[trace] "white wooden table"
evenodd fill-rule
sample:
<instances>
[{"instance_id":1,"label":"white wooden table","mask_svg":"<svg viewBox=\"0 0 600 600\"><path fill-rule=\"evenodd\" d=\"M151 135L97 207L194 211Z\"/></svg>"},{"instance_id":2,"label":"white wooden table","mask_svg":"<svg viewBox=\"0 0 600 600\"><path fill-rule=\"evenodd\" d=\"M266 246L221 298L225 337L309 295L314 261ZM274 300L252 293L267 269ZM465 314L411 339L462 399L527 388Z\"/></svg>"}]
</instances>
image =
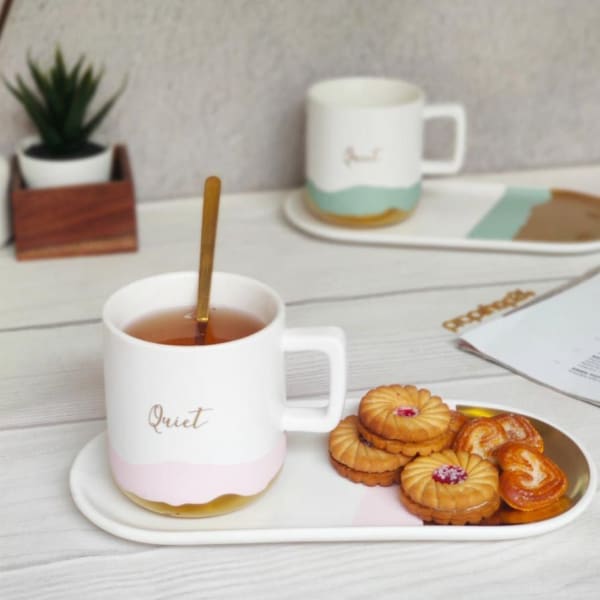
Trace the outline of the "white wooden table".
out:
<instances>
[{"instance_id":1,"label":"white wooden table","mask_svg":"<svg viewBox=\"0 0 600 600\"><path fill-rule=\"evenodd\" d=\"M537 538L491 543L394 542L277 544L186 547L156 547L120 540L95 527L78 512L69 495L68 472L80 447L104 428L100 330L100 307L111 292L127 282L156 273L196 268L201 204L198 198L138 206L141 250L134 254L16 263L11 246L0 251L0 598L28 598L273 598L598 598L600 593L600 496L585 514L566 527ZM441 327L442 321L499 298L516 287L545 291L599 264L600 255L552 256L340 245L305 236L285 223L281 209L285 192L225 196L222 205L216 268L260 278L278 290L286 301L290 326L338 324L348 333L349 394L356 395L375 385L396 382L421 384L447 397L515 406L545 416L576 435L600 464L600 410L545 388L455 348L452 334ZM600 168L583 168L487 177L492 181L569 187L600 193ZM289 395L307 397L326 392L326 371L318 358L304 354L289 363Z\"/></svg>"}]
</instances>

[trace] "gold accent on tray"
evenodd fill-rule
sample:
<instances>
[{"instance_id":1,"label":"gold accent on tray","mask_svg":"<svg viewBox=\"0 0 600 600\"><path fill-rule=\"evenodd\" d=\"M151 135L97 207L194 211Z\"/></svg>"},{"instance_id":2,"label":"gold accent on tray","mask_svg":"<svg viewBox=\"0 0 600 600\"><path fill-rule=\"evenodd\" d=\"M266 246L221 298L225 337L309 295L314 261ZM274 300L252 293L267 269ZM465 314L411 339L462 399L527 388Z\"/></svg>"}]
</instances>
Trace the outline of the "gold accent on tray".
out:
<instances>
[{"instance_id":1,"label":"gold accent on tray","mask_svg":"<svg viewBox=\"0 0 600 600\"><path fill-rule=\"evenodd\" d=\"M531 240L551 242L582 242L600 239L600 199L596 196L568 190L558 189L552 189L549 201L533 207L527 221L519 230L514 237L515 240Z\"/></svg>"},{"instance_id":2,"label":"gold accent on tray","mask_svg":"<svg viewBox=\"0 0 600 600\"><path fill-rule=\"evenodd\" d=\"M487 304L481 305L463 315L448 320L442 323L442 326L452 332L456 332L461 328L472 323L481 322L485 317L500 311L513 308L536 295L534 291L522 291L520 288L507 293L502 299Z\"/></svg>"}]
</instances>

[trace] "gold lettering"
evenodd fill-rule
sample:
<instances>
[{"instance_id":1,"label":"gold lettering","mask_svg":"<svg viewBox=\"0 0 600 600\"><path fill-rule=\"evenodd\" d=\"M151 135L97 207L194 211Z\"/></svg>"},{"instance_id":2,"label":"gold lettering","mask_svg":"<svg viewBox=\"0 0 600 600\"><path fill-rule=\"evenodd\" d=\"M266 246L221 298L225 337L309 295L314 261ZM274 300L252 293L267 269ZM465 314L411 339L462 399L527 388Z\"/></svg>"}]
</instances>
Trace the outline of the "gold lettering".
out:
<instances>
[{"instance_id":1,"label":"gold lettering","mask_svg":"<svg viewBox=\"0 0 600 600\"><path fill-rule=\"evenodd\" d=\"M450 331L455 332L462 327L471 323L481 321L485 317L490 315L496 312L515 307L522 302L534 296L535 292L517 289L506 293L502 300L497 300L485 305L479 304L476 309L470 311L465 314L443 322L442 326Z\"/></svg>"},{"instance_id":2,"label":"gold lettering","mask_svg":"<svg viewBox=\"0 0 600 600\"><path fill-rule=\"evenodd\" d=\"M194 418L192 424L192 426L195 430L205 424L208 421L204 421L200 422L200 420L201 416L205 409L198 407L198 408L192 411L188 411L192 414L194 414Z\"/></svg>"},{"instance_id":3,"label":"gold lettering","mask_svg":"<svg viewBox=\"0 0 600 600\"><path fill-rule=\"evenodd\" d=\"M150 426L154 429L157 434L161 434L162 433L159 429L163 416L163 410L162 405L156 404L151 407L148 417L148 422Z\"/></svg>"},{"instance_id":4,"label":"gold lettering","mask_svg":"<svg viewBox=\"0 0 600 600\"><path fill-rule=\"evenodd\" d=\"M478 305L477 309L482 316L488 316L494 312L492 307L488 305Z\"/></svg>"},{"instance_id":5,"label":"gold lettering","mask_svg":"<svg viewBox=\"0 0 600 600\"><path fill-rule=\"evenodd\" d=\"M446 320L442 325L445 328L451 331L455 332L457 331L459 327L456 321L456 319Z\"/></svg>"},{"instance_id":6,"label":"gold lettering","mask_svg":"<svg viewBox=\"0 0 600 600\"><path fill-rule=\"evenodd\" d=\"M174 416L166 416L162 404L155 404L150 409L148 416L148 423L154 430L158 434L162 434L165 429L197 429L206 424L207 420L201 420L203 413L210 409L200 407L187 412L193 415L193 418L185 417Z\"/></svg>"},{"instance_id":7,"label":"gold lettering","mask_svg":"<svg viewBox=\"0 0 600 600\"><path fill-rule=\"evenodd\" d=\"M513 307L520 301L517 294L515 293L509 293L504 297L503 302L503 304L508 307Z\"/></svg>"},{"instance_id":8,"label":"gold lettering","mask_svg":"<svg viewBox=\"0 0 600 600\"><path fill-rule=\"evenodd\" d=\"M370 154L366 154L361 155L357 154L353 147L349 145L345 150L343 157L343 161L346 166L351 167L353 162L374 162L378 161L381 152L381 148L373 148Z\"/></svg>"}]
</instances>

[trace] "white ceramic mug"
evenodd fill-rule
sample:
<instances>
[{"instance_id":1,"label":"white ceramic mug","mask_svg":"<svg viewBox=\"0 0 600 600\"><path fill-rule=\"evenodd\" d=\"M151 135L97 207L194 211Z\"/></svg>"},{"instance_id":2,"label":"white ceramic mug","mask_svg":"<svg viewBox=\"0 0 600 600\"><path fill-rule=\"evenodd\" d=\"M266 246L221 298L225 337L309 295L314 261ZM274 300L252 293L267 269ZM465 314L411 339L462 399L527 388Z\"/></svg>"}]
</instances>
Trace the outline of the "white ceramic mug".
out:
<instances>
[{"instance_id":1,"label":"white ceramic mug","mask_svg":"<svg viewBox=\"0 0 600 600\"><path fill-rule=\"evenodd\" d=\"M266 326L246 337L219 344L202 346L176 346L148 342L132 337L124 331L132 321L164 309L195 305L197 290L197 273L183 272L161 275L136 281L117 291L106 302L103 312L105 389L110 466L116 483L128 496L151 509L179 515L172 507L187 505L199 507L199 512L187 512L184 517L227 512L241 503L216 502L224 497L248 499L263 491L275 477L283 465L286 448L285 431L330 431L340 419L345 397L346 375L345 340L342 330L336 327L285 329L284 305L277 293L262 283L239 275L214 273L211 290L211 306L236 308L259 318ZM320 351L328 356L330 368L330 398L326 408L299 408L286 405L284 353L308 350Z\"/></svg>"},{"instance_id":2,"label":"white ceramic mug","mask_svg":"<svg viewBox=\"0 0 600 600\"><path fill-rule=\"evenodd\" d=\"M358 225L379 224L401 220L413 210L420 196L422 175L457 173L463 164L466 140L466 121L464 108L458 104L426 105L424 91L414 84L395 79L377 78L343 78L323 81L315 84L308 90L307 107L306 155L306 182L309 204L319 215L335 222ZM435 161L423 160L423 122L434 118L449 118L455 122L455 143L451 159Z\"/></svg>"}]
</instances>

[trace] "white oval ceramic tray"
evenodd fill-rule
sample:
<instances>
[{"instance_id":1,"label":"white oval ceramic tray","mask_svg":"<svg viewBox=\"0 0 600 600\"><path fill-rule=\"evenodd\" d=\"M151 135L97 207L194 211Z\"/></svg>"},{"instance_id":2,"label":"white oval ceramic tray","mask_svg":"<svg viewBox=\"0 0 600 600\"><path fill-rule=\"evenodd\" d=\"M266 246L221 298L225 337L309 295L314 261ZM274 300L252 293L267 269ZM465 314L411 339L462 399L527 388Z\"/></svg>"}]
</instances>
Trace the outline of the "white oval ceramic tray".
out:
<instances>
[{"instance_id":1,"label":"white oval ceramic tray","mask_svg":"<svg viewBox=\"0 0 600 600\"><path fill-rule=\"evenodd\" d=\"M543 188L509 187L503 184L476 182L458 179L423 181L422 195L414 212L406 221L394 225L362 229L337 226L323 222L311 213L306 206L304 189L295 190L288 195L284 204L284 211L288 220L299 229L314 236L334 241L360 244L447 248L554 254L576 254L600 251L600 198L572 191ZM530 239L537 236L541 239Z\"/></svg>"},{"instance_id":2,"label":"white oval ceramic tray","mask_svg":"<svg viewBox=\"0 0 600 600\"><path fill-rule=\"evenodd\" d=\"M253 504L229 515L200 519L180 519L155 514L137 506L125 497L113 483L107 462L106 434L102 433L90 441L79 453L72 466L70 477L71 493L76 505L85 516L99 527L117 536L139 542L164 545L185 545L307 541L406 540L492 540L522 538L545 533L563 526L577 518L589 506L597 484L596 470L587 452L568 435L555 426L529 415L545 438L546 453L565 469L569 477L569 489L567 493L574 503L570 509L558 516L542 521L522 525L454 526L426 525L405 510L398 500L398 487L369 487L353 483L339 476L329 464L326 434L289 434L288 454L284 468L270 490ZM481 410L470 403L450 401L451 405L467 412L506 411L525 413L504 407L487 406ZM347 413L354 413L359 402L355 399L347 402Z\"/></svg>"}]
</instances>

